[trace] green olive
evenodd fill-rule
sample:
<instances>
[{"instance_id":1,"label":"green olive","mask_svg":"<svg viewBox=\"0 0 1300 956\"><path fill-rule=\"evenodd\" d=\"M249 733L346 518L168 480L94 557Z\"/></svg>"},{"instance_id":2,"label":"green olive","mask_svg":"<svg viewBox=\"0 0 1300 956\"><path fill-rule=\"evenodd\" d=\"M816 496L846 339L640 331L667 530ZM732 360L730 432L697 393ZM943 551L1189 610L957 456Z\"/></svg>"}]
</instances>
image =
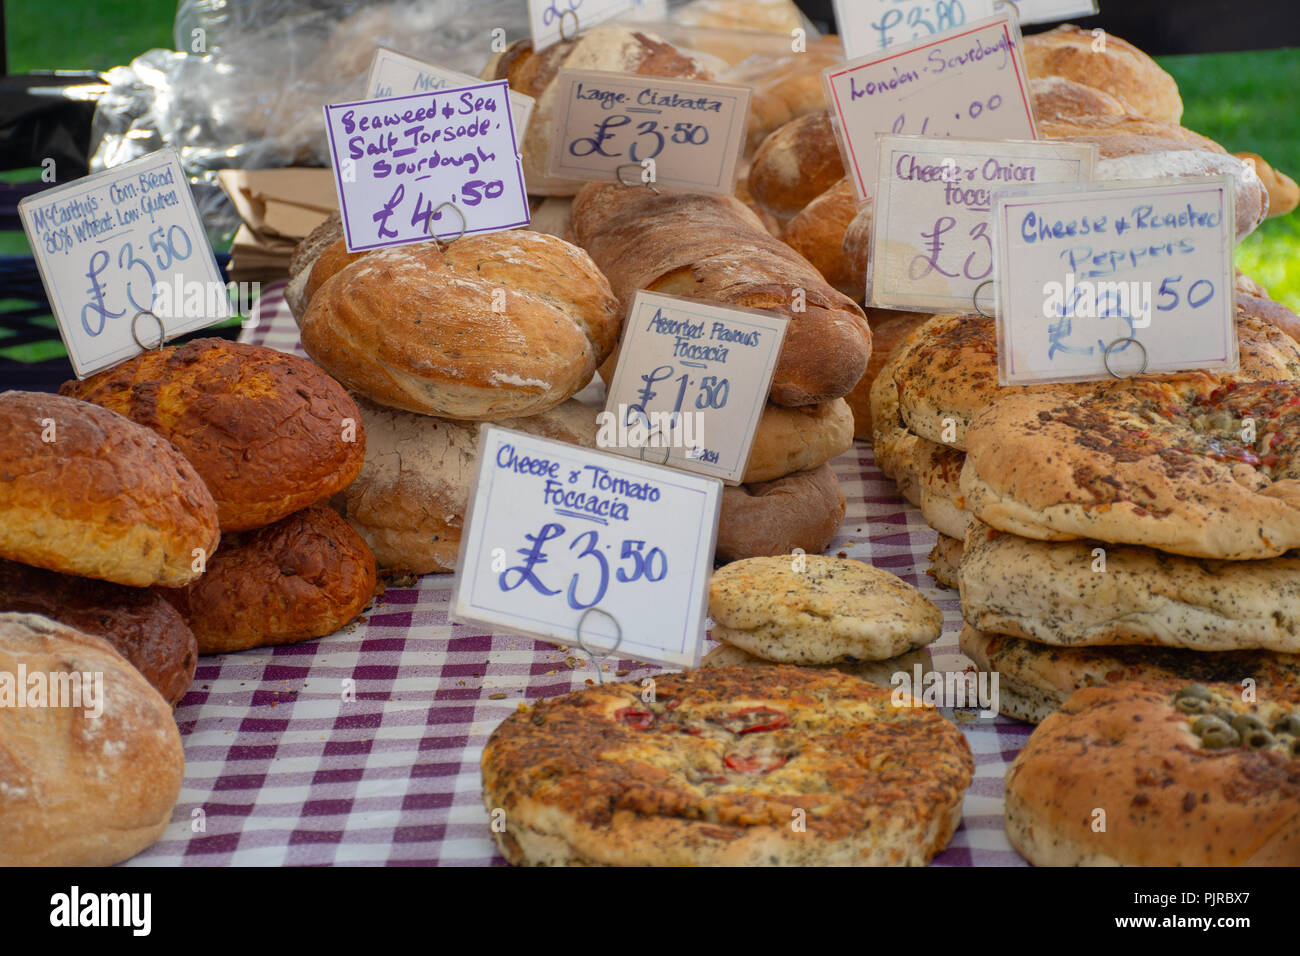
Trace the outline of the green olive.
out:
<instances>
[{"instance_id":1,"label":"green olive","mask_svg":"<svg viewBox=\"0 0 1300 956\"><path fill-rule=\"evenodd\" d=\"M1226 723L1231 724L1236 715L1233 711L1225 707L1219 707L1214 710L1213 713Z\"/></svg>"},{"instance_id":2,"label":"green olive","mask_svg":"<svg viewBox=\"0 0 1300 956\"><path fill-rule=\"evenodd\" d=\"M1211 726L1201 736L1202 743L1208 749L1219 749L1236 746L1240 743L1240 735L1230 727Z\"/></svg>"},{"instance_id":3,"label":"green olive","mask_svg":"<svg viewBox=\"0 0 1300 956\"><path fill-rule=\"evenodd\" d=\"M1230 721L1231 727L1244 737L1252 731L1265 729L1265 724L1257 715L1248 713L1237 715Z\"/></svg>"},{"instance_id":4,"label":"green olive","mask_svg":"<svg viewBox=\"0 0 1300 956\"><path fill-rule=\"evenodd\" d=\"M1244 742L1246 747L1255 750L1263 749L1272 745L1275 739L1268 731L1260 728L1246 732L1244 735Z\"/></svg>"},{"instance_id":5,"label":"green olive","mask_svg":"<svg viewBox=\"0 0 1300 956\"><path fill-rule=\"evenodd\" d=\"M1192 728L1193 732L1199 736L1205 734L1209 729L1214 728L1221 731L1226 731L1230 729L1229 725L1216 716L1210 715L1206 715L1199 718L1193 723Z\"/></svg>"},{"instance_id":6,"label":"green olive","mask_svg":"<svg viewBox=\"0 0 1300 956\"><path fill-rule=\"evenodd\" d=\"M1300 737L1300 714L1289 714L1284 715L1275 722L1272 729L1275 734L1284 733Z\"/></svg>"},{"instance_id":7,"label":"green olive","mask_svg":"<svg viewBox=\"0 0 1300 956\"><path fill-rule=\"evenodd\" d=\"M1187 698L1193 698L1208 701L1212 700L1211 692L1204 685L1197 683L1193 683L1180 688L1175 695L1176 700Z\"/></svg>"},{"instance_id":8,"label":"green olive","mask_svg":"<svg viewBox=\"0 0 1300 956\"><path fill-rule=\"evenodd\" d=\"M1200 714L1209 709L1209 703L1201 699L1192 697L1183 697L1175 700L1174 705L1175 709L1185 714Z\"/></svg>"}]
</instances>

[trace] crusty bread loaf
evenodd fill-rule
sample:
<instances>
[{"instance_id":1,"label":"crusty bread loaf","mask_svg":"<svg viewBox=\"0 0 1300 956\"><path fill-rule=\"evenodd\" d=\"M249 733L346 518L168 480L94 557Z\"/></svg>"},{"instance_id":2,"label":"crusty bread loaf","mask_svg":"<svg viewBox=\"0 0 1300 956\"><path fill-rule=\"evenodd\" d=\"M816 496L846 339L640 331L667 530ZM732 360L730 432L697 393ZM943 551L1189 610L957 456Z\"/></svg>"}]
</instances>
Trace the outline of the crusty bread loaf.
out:
<instances>
[{"instance_id":1,"label":"crusty bread loaf","mask_svg":"<svg viewBox=\"0 0 1300 956\"><path fill-rule=\"evenodd\" d=\"M865 267L859 271L856 259L850 257L845 249L847 233L860 209L852 181L845 176L814 199L789 222L781 234L782 239L814 265L830 285L856 301L862 300L865 289Z\"/></svg>"},{"instance_id":2,"label":"crusty bread loaf","mask_svg":"<svg viewBox=\"0 0 1300 956\"><path fill-rule=\"evenodd\" d=\"M848 405L842 398L816 405L789 408L767 403L760 420L742 480L746 484L772 480L795 472L813 469L849 449L853 440L853 417Z\"/></svg>"},{"instance_id":3,"label":"crusty bread loaf","mask_svg":"<svg viewBox=\"0 0 1300 956\"><path fill-rule=\"evenodd\" d=\"M192 462L215 498L223 533L260 527L326 498L346 487L360 470L366 444L355 404L341 386L310 361L272 349L215 339L196 339L184 345L150 351L83 381L67 381L60 391L116 411L166 437Z\"/></svg>"},{"instance_id":4,"label":"crusty bread loaf","mask_svg":"<svg viewBox=\"0 0 1300 956\"><path fill-rule=\"evenodd\" d=\"M343 494L346 518L373 551L378 567L390 571L421 574L455 570L465 509L478 468L478 425L384 408L359 398L358 403L368 436L366 463L360 475ZM499 421L500 426L592 448L596 446L596 411L572 399L535 416Z\"/></svg>"},{"instance_id":5,"label":"crusty bread loaf","mask_svg":"<svg viewBox=\"0 0 1300 956\"><path fill-rule=\"evenodd\" d=\"M1270 218L1288 214L1296 209L1300 201L1300 186L1290 177L1275 169L1256 153L1242 152L1234 154L1251 167L1260 179L1268 194L1268 214Z\"/></svg>"},{"instance_id":6,"label":"crusty bread loaf","mask_svg":"<svg viewBox=\"0 0 1300 956\"><path fill-rule=\"evenodd\" d=\"M223 536L222 547L209 563L205 576L187 587L162 592L186 620L196 636L200 653L210 654L244 650L249 648L293 643L332 634L359 615L373 598L377 581L374 557L353 529L327 505L316 505L254 531Z\"/></svg>"},{"instance_id":7,"label":"crusty bread loaf","mask_svg":"<svg viewBox=\"0 0 1300 956\"><path fill-rule=\"evenodd\" d=\"M846 176L829 115L824 111L800 116L775 131L763 141L753 157L749 175L749 188L759 205L778 219L784 221L791 219L816 198Z\"/></svg>"},{"instance_id":8,"label":"crusty bread loaf","mask_svg":"<svg viewBox=\"0 0 1300 956\"><path fill-rule=\"evenodd\" d=\"M723 487L716 549L718 561L731 561L752 557L794 553L797 548L808 554L821 553L831 543L843 520L846 504L845 497L829 464L823 464L817 468L761 483Z\"/></svg>"},{"instance_id":9,"label":"crusty bread loaf","mask_svg":"<svg viewBox=\"0 0 1300 956\"><path fill-rule=\"evenodd\" d=\"M748 162L743 161L737 165L737 179L733 195L757 216L766 231L775 236L779 236L782 229L782 223L760 206L750 190L748 180L750 167Z\"/></svg>"},{"instance_id":10,"label":"crusty bread loaf","mask_svg":"<svg viewBox=\"0 0 1300 956\"><path fill-rule=\"evenodd\" d=\"M52 570L137 586L180 586L196 577L193 549L213 552L219 541L217 504L193 465L166 439L113 411L63 396L12 391L0 393L0 557Z\"/></svg>"},{"instance_id":11,"label":"crusty bread loaf","mask_svg":"<svg viewBox=\"0 0 1300 956\"><path fill-rule=\"evenodd\" d=\"M1108 34L1099 39L1092 32L1072 25L1061 25L1053 30L1024 37L1023 45L1027 71L1032 78L1058 76L1105 91L1128 105L1133 111L1158 122L1177 124L1181 118L1183 108L1176 81L1145 53L1118 37Z\"/></svg>"},{"instance_id":12,"label":"crusty bread loaf","mask_svg":"<svg viewBox=\"0 0 1300 956\"><path fill-rule=\"evenodd\" d=\"M1032 77L1030 84L1033 108L1039 124L1052 122L1063 123L1111 118L1124 118L1133 116L1127 106L1117 98L1102 90L1059 76Z\"/></svg>"},{"instance_id":13,"label":"crusty bread loaf","mask_svg":"<svg viewBox=\"0 0 1300 956\"><path fill-rule=\"evenodd\" d=\"M103 638L131 663L174 708L192 684L197 662L196 637L175 609L156 590L118 585L82 577L51 572L10 561L0 560L0 611L43 615L71 628Z\"/></svg>"},{"instance_id":14,"label":"crusty bread loaf","mask_svg":"<svg viewBox=\"0 0 1300 956\"><path fill-rule=\"evenodd\" d=\"M521 229L463 237L443 249L430 242L375 251L329 277L312 299L301 325L303 347L313 359L348 387L382 405L430 415L468 420L491 420L535 414L557 405L583 388L614 345L621 326L617 303L607 282L584 251L553 236ZM323 256L314 271L326 265Z\"/></svg>"},{"instance_id":15,"label":"crusty bread loaf","mask_svg":"<svg viewBox=\"0 0 1300 956\"><path fill-rule=\"evenodd\" d=\"M181 788L185 762L181 739L169 704L108 642L37 615L4 613L0 615L0 673L15 681L20 665L26 670L29 686L15 689L31 698L31 678L40 674L48 688L47 704L55 702L49 674L67 675L68 683L56 678L59 702L70 706L0 706L0 866L106 866L128 859L155 842L166 829ZM73 673L89 677L91 699L71 701Z\"/></svg>"},{"instance_id":16,"label":"crusty bread loaf","mask_svg":"<svg viewBox=\"0 0 1300 956\"><path fill-rule=\"evenodd\" d=\"M873 423L871 405L871 391L878 375L903 343L911 336L912 332L930 318L928 314L875 309L868 309L867 314L873 337L873 352L866 371L855 387L846 398L854 417L854 437L869 442L873 440Z\"/></svg>"},{"instance_id":17,"label":"crusty bread loaf","mask_svg":"<svg viewBox=\"0 0 1300 956\"><path fill-rule=\"evenodd\" d=\"M749 86L752 91L745 154L752 154L770 134L799 116L825 111L827 107L821 76L823 70L844 60L842 44L837 36L827 35L809 41L805 51L775 58L759 54L748 59L720 77L723 81Z\"/></svg>"},{"instance_id":18,"label":"crusty bread loaf","mask_svg":"<svg viewBox=\"0 0 1300 956\"><path fill-rule=\"evenodd\" d=\"M652 33L610 26L599 26L586 30L574 40L562 40L535 54L530 40L516 41L491 59L480 75L487 80L507 80L512 90L534 97L537 101L524 137L521 153L526 184L530 195L572 196L583 183L578 181L553 178L546 173L553 136L557 136L553 116L556 105L555 77L560 69L582 69L712 81L714 75L701 61L678 50Z\"/></svg>"},{"instance_id":19,"label":"crusty bread loaf","mask_svg":"<svg viewBox=\"0 0 1300 956\"><path fill-rule=\"evenodd\" d=\"M842 242L843 264L861 285L864 303L866 293L865 284L870 262L873 220L873 203L870 201L856 208L853 216L844 232Z\"/></svg>"},{"instance_id":20,"label":"crusty bread loaf","mask_svg":"<svg viewBox=\"0 0 1300 956\"><path fill-rule=\"evenodd\" d=\"M343 237L341 214L335 211L295 247L289 263L289 280L285 288L285 300L296 323L300 323L314 288L310 285L312 269L324 251Z\"/></svg>"},{"instance_id":21,"label":"crusty bread loaf","mask_svg":"<svg viewBox=\"0 0 1300 956\"><path fill-rule=\"evenodd\" d=\"M788 37L792 30L804 26L800 9L790 0L692 0L672 12L674 21L685 25L718 29L761 31L784 34Z\"/></svg>"},{"instance_id":22,"label":"crusty bread loaf","mask_svg":"<svg viewBox=\"0 0 1300 956\"><path fill-rule=\"evenodd\" d=\"M680 193L653 194L650 190L589 183L573 201L574 234L605 272L625 313L641 289L701 299L719 304L765 309L791 318L772 383L771 401L787 406L821 403L847 394L865 371L870 352L870 331L860 307L829 286L813 266L783 243L766 233L753 213L733 197Z\"/></svg>"}]
</instances>

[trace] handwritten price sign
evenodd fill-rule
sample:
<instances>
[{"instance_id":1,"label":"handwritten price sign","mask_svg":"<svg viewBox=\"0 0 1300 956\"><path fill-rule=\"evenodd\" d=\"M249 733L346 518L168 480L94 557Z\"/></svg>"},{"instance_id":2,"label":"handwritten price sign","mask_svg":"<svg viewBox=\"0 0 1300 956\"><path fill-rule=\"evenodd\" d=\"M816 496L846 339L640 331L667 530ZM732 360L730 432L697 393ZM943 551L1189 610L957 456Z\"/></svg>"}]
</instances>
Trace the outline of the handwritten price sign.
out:
<instances>
[{"instance_id":1,"label":"handwritten price sign","mask_svg":"<svg viewBox=\"0 0 1300 956\"><path fill-rule=\"evenodd\" d=\"M883 133L990 139L1037 139L1019 33L1009 14L1004 13L942 37L892 48L896 52L870 55L827 69L822 75L844 157L860 201L869 200L877 178L875 135Z\"/></svg>"},{"instance_id":2,"label":"handwritten price sign","mask_svg":"<svg viewBox=\"0 0 1300 956\"><path fill-rule=\"evenodd\" d=\"M480 82L478 78L452 70L432 65L380 46L373 57L366 85L366 99L380 99L409 94L417 94L452 88L470 87ZM508 92L516 141L522 140L535 103L532 97L513 91Z\"/></svg>"},{"instance_id":3,"label":"handwritten price sign","mask_svg":"<svg viewBox=\"0 0 1300 956\"><path fill-rule=\"evenodd\" d=\"M547 173L560 178L607 181L618 179L621 166L641 167L622 173L623 181L633 185L644 182L697 191L730 194L734 188L736 165L744 142L750 91L749 87L598 71L560 70L555 83L554 119L556 131Z\"/></svg>"},{"instance_id":4,"label":"handwritten price sign","mask_svg":"<svg viewBox=\"0 0 1300 956\"><path fill-rule=\"evenodd\" d=\"M873 212L873 233L868 284L870 300L874 306L909 311L970 312L977 291L994 273L992 203L995 192L1019 185L1091 181L1097 154L1096 145L1052 142L981 141L886 135L879 137L878 175Z\"/></svg>"},{"instance_id":5,"label":"handwritten price sign","mask_svg":"<svg viewBox=\"0 0 1300 956\"><path fill-rule=\"evenodd\" d=\"M568 645L583 645L599 654L618 645L618 654L674 666L697 665L707 605L706 588L712 569L721 486L716 480L650 465L485 424L480 437L480 469L468 509L452 606L454 618L512 630Z\"/></svg>"},{"instance_id":6,"label":"handwritten price sign","mask_svg":"<svg viewBox=\"0 0 1300 956\"><path fill-rule=\"evenodd\" d=\"M356 251L455 236L466 234L492 232L529 224L530 216L510 109L507 82L498 81L419 94L325 106L325 115L347 249Z\"/></svg>"},{"instance_id":7,"label":"handwritten price sign","mask_svg":"<svg viewBox=\"0 0 1300 956\"><path fill-rule=\"evenodd\" d=\"M570 40L575 38L580 31L588 29L604 21L629 12L640 5L634 0L528 0L528 10L533 49L539 51L563 39Z\"/></svg>"},{"instance_id":8,"label":"handwritten price sign","mask_svg":"<svg viewBox=\"0 0 1300 956\"><path fill-rule=\"evenodd\" d=\"M1057 22L1072 18L1091 16L1098 13L1098 5L1096 0L1016 0L1016 5L1019 9L1019 22L1023 24L1033 24Z\"/></svg>"},{"instance_id":9,"label":"handwritten price sign","mask_svg":"<svg viewBox=\"0 0 1300 956\"><path fill-rule=\"evenodd\" d=\"M224 285L178 157L173 151L165 150L40 193L19 203L19 211L75 373L81 379L142 352L135 335L153 343L158 339L158 321L141 318L133 336L133 324L140 312L154 312L163 323L167 339L214 324L231 316ZM182 297L195 289L201 308L187 309L171 293L182 289Z\"/></svg>"},{"instance_id":10,"label":"handwritten price sign","mask_svg":"<svg viewBox=\"0 0 1300 956\"><path fill-rule=\"evenodd\" d=\"M1233 185L1227 177L1206 177L1159 184L1095 184L1085 187L1040 186L996 199L994 218L999 259L999 366L1002 385L1099 379L1145 371L1156 373L1193 369L1232 371L1238 367L1232 258L1234 239Z\"/></svg>"},{"instance_id":11,"label":"handwritten price sign","mask_svg":"<svg viewBox=\"0 0 1300 956\"><path fill-rule=\"evenodd\" d=\"M989 17L994 13L995 0L922 0L916 3L905 0L834 0L837 26L843 41L846 57L850 59L902 44L922 40L960 28L969 22Z\"/></svg>"},{"instance_id":12,"label":"handwritten price sign","mask_svg":"<svg viewBox=\"0 0 1300 956\"><path fill-rule=\"evenodd\" d=\"M690 299L641 291L636 294L620 349L618 365L608 392L605 422L597 441L604 449L738 483L743 475L789 321L785 316L754 310L725 308Z\"/></svg>"}]
</instances>

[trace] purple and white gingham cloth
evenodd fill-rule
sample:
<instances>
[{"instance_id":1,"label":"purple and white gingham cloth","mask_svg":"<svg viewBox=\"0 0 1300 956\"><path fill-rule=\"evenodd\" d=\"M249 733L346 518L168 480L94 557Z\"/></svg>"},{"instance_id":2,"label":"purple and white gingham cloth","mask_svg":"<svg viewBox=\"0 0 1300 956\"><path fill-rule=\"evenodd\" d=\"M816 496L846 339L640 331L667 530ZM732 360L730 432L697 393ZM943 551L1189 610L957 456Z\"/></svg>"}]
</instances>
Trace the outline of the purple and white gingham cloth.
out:
<instances>
[{"instance_id":1,"label":"purple and white gingham cloth","mask_svg":"<svg viewBox=\"0 0 1300 956\"><path fill-rule=\"evenodd\" d=\"M159 842L132 860L130 865L265 865L384 864L500 865L481 796L480 754L492 730L521 703L580 689L595 674L581 652L447 621L452 575L429 575L410 588L392 589L359 621L324 639L288 646L201 658L193 686L176 712L188 760L184 784L171 824ZM848 501L845 523L827 553L842 553L888 570L918 587L944 611L944 635L929 649L936 669L961 670L969 664L956 647L961 623L956 592L939 588L925 572L936 535L875 466L870 447L859 443L832 463ZM1003 781L1008 764L1029 737L1030 726L1000 717L958 721L974 753L976 772L965 799L963 824L935 865L1024 865L1009 844L1003 826ZM283 282L264 289L259 325L244 330L241 340L302 355L296 326L283 301ZM635 680L657 669L632 660L608 661L606 675Z\"/></svg>"}]
</instances>

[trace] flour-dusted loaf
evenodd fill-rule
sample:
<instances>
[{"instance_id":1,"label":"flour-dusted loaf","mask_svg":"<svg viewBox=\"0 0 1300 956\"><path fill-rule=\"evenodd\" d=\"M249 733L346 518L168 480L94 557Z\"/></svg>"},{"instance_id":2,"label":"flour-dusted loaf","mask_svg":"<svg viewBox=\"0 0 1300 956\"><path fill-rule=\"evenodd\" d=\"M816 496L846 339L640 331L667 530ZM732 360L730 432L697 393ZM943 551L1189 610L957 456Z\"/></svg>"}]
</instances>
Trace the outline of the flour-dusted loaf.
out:
<instances>
[{"instance_id":1,"label":"flour-dusted loaf","mask_svg":"<svg viewBox=\"0 0 1300 956\"><path fill-rule=\"evenodd\" d=\"M164 436L191 462L216 499L222 533L260 527L337 493L356 477L364 457L365 440L355 403L341 386L312 362L277 350L220 339L196 339L184 345L149 351L85 380L64 383L61 392L114 410Z\"/></svg>"},{"instance_id":2,"label":"flour-dusted loaf","mask_svg":"<svg viewBox=\"0 0 1300 956\"><path fill-rule=\"evenodd\" d=\"M313 266L324 252L343 237L341 214L334 212L296 246L289 263L289 280L285 288L285 300L296 323L300 323L314 288L309 288Z\"/></svg>"},{"instance_id":3,"label":"flour-dusted loaf","mask_svg":"<svg viewBox=\"0 0 1300 956\"><path fill-rule=\"evenodd\" d=\"M181 739L168 702L106 641L34 614L0 613L0 679L9 678L11 693L25 693L29 706L0 705L0 867L107 866L134 856L160 838L168 824L181 787L185 763ZM46 706L32 706L33 680L38 674L47 690ZM27 672L28 687L14 689L20 665ZM91 689L88 700L84 689L75 701L69 699L85 677Z\"/></svg>"},{"instance_id":4,"label":"flour-dusted loaf","mask_svg":"<svg viewBox=\"0 0 1300 956\"><path fill-rule=\"evenodd\" d=\"M894 706L890 691L835 671L784 667L702 667L684 673L656 675L654 701L644 702L640 683L608 683L521 708L493 731L482 756L484 808L505 824L494 836L504 857L517 865L922 865L947 844L960 822L962 801L975 767L962 732L933 709L907 699L912 706Z\"/></svg>"},{"instance_id":5,"label":"flour-dusted loaf","mask_svg":"<svg viewBox=\"0 0 1300 956\"><path fill-rule=\"evenodd\" d=\"M781 232L781 239L806 258L833 287L856 301L863 298L866 272L846 249L846 236L860 209L851 179L844 177L817 196L792 219Z\"/></svg>"},{"instance_id":6,"label":"flour-dusted loaf","mask_svg":"<svg viewBox=\"0 0 1300 956\"><path fill-rule=\"evenodd\" d=\"M1234 155L1249 166L1259 178L1268 195L1268 214L1270 218L1285 215L1295 210L1300 202L1300 186L1289 176L1274 168L1255 152L1239 152Z\"/></svg>"},{"instance_id":7,"label":"flour-dusted loaf","mask_svg":"<svg viewBox=\"0 0 1300 956\"><path fill-rule=\"evenodd\" d=\"M829 115L825 112L802 115L775 131L763 141L753 157L749 175L749 188L759 205L779 220L789 220L818 196L845 177L843 165Z\"/></svg>"},{"instance_id":8,"label":"flour-dusted loaf","mask_svg":"<svg viewBox=\"0 0 1300 956\"><path fill-rule=\"evenodd\" d=\"M478 424L440 419L375 405L362 399L358 401L369 437L365 465L358 479L343 494L346 519L371 548L380 570L419 574L454 571L456 565L465 510L478 467ZM499 426L588 447L595 447L597 430L596 410L571 399L536 416L498 421Z\"/></svg>"},{"instance_id":9,"label":"flour-dusted loaf","mask_svg":"<svg viewBox=\"0 0 1300 956\"><path fill-rule=\"evenodd\" d=\"M766 309L791 319L773 379L770 397L777 404L790 406L816 404L847 395L865 370L871 349L869 328L860 306L828 285L814 267L785 244L766 233L756 216L734 197L684 193L655 194L647 189L590 183L575 198L573 206L574 235L608 277L625 314L639 289L700 299L721 305Z\"/></svg>"},{"instance_id":10,"label":"flour-dusted loaf","mask_svg":"<svg viewBox=\"0 0 1300 956\"><path fill-rule=\"evenodd\" d=\"M1025 37L1023 43L1027 73L1034 79L1057 76L1099 89L1117 98L1135 112L1157 122L1175 124L1181 120L1183 106L1176 82L1146 54L1125 40L1108 33L1099 36L1073 25L1061 25L1053 30Z\"/></svg>"},{"instance_id":11,"label":"flour-dusted loaf","mask_svg":"<svg viewBox=\"0 0 1300 956\"><path fill-rule=\"evenodd\" d=\"M768 660L794 664L830 664L847 659L880 661L922 647L939 638L943 613L916 588L888 572L861 561L817 555L786 555L735 561L715 571L709 584L709 613L715 622L711 637Z\"/></svg>"},{"instance_id":12,"label":"flour-dusted loaf","mask_svg":"<svg viewBox=\"0 0 1300 956\"><path fill-rule=\"evenodd\" d=\"M1006 773L1006 832L1017 851L1035 865L1231 866L1244 865L1300 866L1300 753L1295 736L1275 729L1300 726L1300 694L1275 692L1248 704L1239 685L1122 681L1078 691L1039 725Z\"/></svg>"},{"instance_id":13,"label":"flour-dusted loaf","mask_svg":"<svg viewBox=\"0 0 1300 956\"><path fill-rule=\"evenodd\" d=\"M1180 648L1136 646L1093 646L1063 647L982 631L966 624L959 638L961 651L973 661L979 671L998 673L1000 713L1030 723L1041 723L1079 689L1127 680L1211 683L1218 682L1240 685L1252 679L1257 695L1266 699L1279 693L1294 694L1300 690L1300 655L1258 650L1244 651L1208 652Z\"/></svg>"},{"instance_id":14,"label":"flour-dusted loaf","mask_svg":"<svg viewBox=\"0 0 1300 956\"><path fill-rule=\"evenodd\" d=\"M559 135L555 116L557 92L554 81L560 69L580 69L701 80L714 80L714 72L702 59L677 49L651 32L605 25L586 29L575 39L559 41L536 54L529 39L516 41L491 59L480 75L485 80L507 80L512 90L534 97L536 102L522 145L521 153L526 185L530 195L571 196L581 187L582 182L551 177L546 172L553 138Z\"/></svg>"},{"instance_id":15,"label":"flour-dusted loaf","mask_svg":"<svg viewBox=\"0 0 1300 956\"><path fill-rule=\"evenodd\" d=\"M1137 546L1123 546L1084 540L1050 542L1001 533L976 521L967 533L960 571L963 616L968 623L981 630L1058 646L1137 644L1185 648L1203 652L1260 649L1300 655L1300 554L1252 561L1219 561L1186 557Z\"/></svg>"},{"instance_id":16,"label":"flour-dusted loaf","mask_svg":"<svg viewBox=\"0 0 1300 956\"><path fill-rule=\"evenodd\" d=\"M375 558L354 530L327 505L317 505L289 516L269 526L247 532L224 535L221 548L199 580L185 588L162 592L184 617L197 638L200 654L224 653L256 647L288 644L332 634L357 617L373 599L376 583Z\"/></svg>"},{"instance_id":17,"label":"flour-dusted loaf","mask_svg":"<svg viewBox=\"0 0 1300 956\"><path fill-rule=\"evenodd\" d=\"M181 586L201 573L193 565L195 548L211 554L219 540L217 504L196 469L167 439L113 411L68 397L39 393L11 391L0 393L0 557L39 567L134 586Z\"/></svg>"},{"instance_id":18,"label":"flour-dusted loaf","mask_svg":"<svg viewBox=\"0 0 1300 956\"><path fill-rule=\"evenodd\" d=\"M303 347L313 359L345 385L381 405L434 416L470 420L494 420L535 414L556 406L584 387L616 342L622 324L610 286L585 251L556 237L523 229L464 237L445 247L426 242L373 252L348 264L325 280L312 298L301 325ZM312 271L319 272L326 261L323 256Z\"/></svg>"},{"instance_id":19,"label":"flour-dusted loaf","mask_svg":"<svg viewBox=\"0 0 1300 956\"><path fill-rule=\"evenodd\" d=\"M154 589L127 586L35 568L12 561L0 560L0 611L43 615L71 628L102 638L131 663L172 706L176 706L188 691L195 674L198 652L195 636L172 605Z\"/></svg>"},{"instance_id":20,"label":"flour-dusted loaf","mask_svg":"<svg viewBox=\"0 0 1300 956\"><path fill-rule=\"evenodd\" d=\"M726 562L745 558L789 553L797 549L813 555L825 550L837 533L845 516L846 498L829 463L807 471L799 472L765 482L724 487L721 500L716 550L718 560Z\"/></svg>"}]
</instances>

